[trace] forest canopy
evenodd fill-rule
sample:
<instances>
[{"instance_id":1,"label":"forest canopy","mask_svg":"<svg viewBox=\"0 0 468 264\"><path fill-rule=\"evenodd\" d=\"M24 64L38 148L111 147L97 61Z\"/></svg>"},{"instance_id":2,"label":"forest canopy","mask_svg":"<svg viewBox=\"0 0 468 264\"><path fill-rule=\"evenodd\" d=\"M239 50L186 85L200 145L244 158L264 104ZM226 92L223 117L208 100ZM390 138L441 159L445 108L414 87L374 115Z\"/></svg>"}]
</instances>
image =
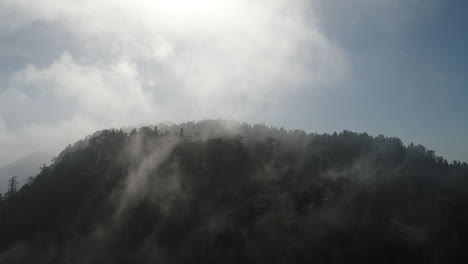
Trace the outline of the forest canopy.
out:
<instances>
[{"instance_id":1,"label":"forest canopy","mask_svg":"<svg viewBox=\"0 0 468 264\"><path fill-rule=\"evenodd\" d=\"M198 122L102 130L69 146L60 153L51 165L42 167L40 173L19 188L12 177L11 190L0 198L0 263L312 263L468 263L468 225L468 165L459 161L449 162L421 145L405 145L397 138L345 131L331 134L322 134L221 120L207 120Z\"/></svg>"}]
</instances>

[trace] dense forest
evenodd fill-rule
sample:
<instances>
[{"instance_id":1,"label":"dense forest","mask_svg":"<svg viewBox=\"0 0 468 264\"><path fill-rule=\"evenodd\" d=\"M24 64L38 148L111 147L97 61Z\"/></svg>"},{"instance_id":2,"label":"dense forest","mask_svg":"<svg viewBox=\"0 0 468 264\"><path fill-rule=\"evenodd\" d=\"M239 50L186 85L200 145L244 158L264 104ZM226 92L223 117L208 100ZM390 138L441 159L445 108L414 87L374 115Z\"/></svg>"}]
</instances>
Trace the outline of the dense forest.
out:
<instances>
[{"instance_id":1,"label":"dense forest","mask_svg":"<svg viewBox=\"0 0 468 264\"><path fill-rule=\"evenodd\" d=\"M160 124L156 126L102 130L69 146L56 157L51 165L42 167L39 174L20 187L15 178L11 178L9 189L0 200L0 263L362 263L468 263L468 164L455 161L450 163L420 145L405 145L397 138L345 131L331 134L321 134L220 120L207 120L180 124Z\"/></svg>"}]
</instances>

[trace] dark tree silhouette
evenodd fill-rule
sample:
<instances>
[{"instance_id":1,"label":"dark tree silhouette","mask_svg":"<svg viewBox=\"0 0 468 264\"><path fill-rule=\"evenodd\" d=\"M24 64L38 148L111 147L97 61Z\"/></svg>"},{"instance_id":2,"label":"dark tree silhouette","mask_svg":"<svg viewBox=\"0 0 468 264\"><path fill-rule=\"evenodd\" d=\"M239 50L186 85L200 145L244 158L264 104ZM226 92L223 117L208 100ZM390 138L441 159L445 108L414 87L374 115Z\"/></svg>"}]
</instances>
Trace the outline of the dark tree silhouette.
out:
<instances>
[{"instance_id":1,"label":"dark tree silhouette","mask_svg":"<svg viewBox=\"0 0 468 264\"><path fill-rule=\"evenodd\" d=\"M34 181L35 177L34 176L30 176L29 178L28 176L26 183L27 185L31 185Z\"/></svg>"},{"instance_id":2,"label":"dark tree silhouette","mask_svg":"<svg viewBox=\"0 0 468 264\"><path fill-rule=\"evenodd\" d=\"M168 124L124 130L102 130L66 148L50 166L43 166L34 180L18 190L16 178L10 180L9 191L13 196L0 202L0 263L468 263L468 164L457 161L451 163L420 145L405 145L397 138L345 131L328 134L321 134L220 120L208 120L196 123Z\"/></svg>"},{"instance_id":3,"label":"dark tree silhouette","mask_svg":"<svg viewBox=\"0 0 468 264\"><path fill-rule=\"evenodd\" d=\"M17 193L19 184L17 180L17 176L14 176L10 178L8 182L8 189L6 193L5 194L6 197L9 198L16 193Z\"/></svg>"}]
</instances>

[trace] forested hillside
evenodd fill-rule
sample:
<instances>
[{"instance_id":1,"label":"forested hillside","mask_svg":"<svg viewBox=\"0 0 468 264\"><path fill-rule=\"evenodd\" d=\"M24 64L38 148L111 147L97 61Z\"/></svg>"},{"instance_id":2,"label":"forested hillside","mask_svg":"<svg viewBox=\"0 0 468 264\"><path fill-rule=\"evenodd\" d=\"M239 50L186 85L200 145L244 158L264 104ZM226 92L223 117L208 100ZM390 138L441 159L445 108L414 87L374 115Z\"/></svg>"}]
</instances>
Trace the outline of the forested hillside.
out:
<instances>
[{"instance_id":1,"label":"forested hillside","mask_svg":"<svg viewBox=\"0 0 468 264\"><path fill-rule=\"evenodd\" d=\"M40 171L40 167L46 163L50 161L53 156L52 154L41 152L34 152L4 166L0 167L0 193L3 193L7 191L8 180L13 176L17 176L16 180L21 184L27 183L29 177L36 175Z\"/></svg>"},{"instance_id":2,"label":"forested hillside","mask_svg":"<svg viewBox=\"0 0 468 264\"><path fill-rule=\"evenodd\" d=\"M449 162L420 145L404 145L399 139L346 131L330 134L308 134L300 130L288 131L281 129L222 120L208 120L195 123L163 124L135 129L102 130L68 147L60 154L52 165L44 167L34 179L20 188L10 188L0 201L0 263L468 263L468 164L459 162Z\"/></svg>"}]
</instances>

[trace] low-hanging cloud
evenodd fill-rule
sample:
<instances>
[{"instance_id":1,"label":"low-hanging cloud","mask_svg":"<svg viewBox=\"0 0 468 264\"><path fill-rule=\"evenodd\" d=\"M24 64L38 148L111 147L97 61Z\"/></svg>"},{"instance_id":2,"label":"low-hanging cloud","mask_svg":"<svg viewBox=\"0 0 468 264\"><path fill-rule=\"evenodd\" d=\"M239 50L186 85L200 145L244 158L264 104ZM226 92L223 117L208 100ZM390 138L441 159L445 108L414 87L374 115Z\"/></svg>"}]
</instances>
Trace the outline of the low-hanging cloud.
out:
<instances>
[{"instance_id":1,"label":"low-hanging cloud","mask_svg":"<svg viewBox=\"0 0 468 264\"><path fill-rule=\"evenodd\" d=\"M36 62L34 58L12 75L6 88L0 89L0 141L7 151L0 153L0 162L25 154L31 149L44 149L56 151L72 141L103 127L128 125L166 120L177 121L217 117L249 119L262 109L274 109L284 97L308 89L316 89L341 79L348 69L345 55L322 31L312 6L301 0L247 1L211 0L189 1L185 0L169 1L124 0L112 1L45 1L0 0L0 8L4 14L0 28L0 34L20 34L26 28L42 23L52 31L61 28L71 39L59 39L55 34L50 41L63 44L61 49L43 51L52 53L56 59L45 64Z\"/></svg>"},{"instance_id":2,"label":"low-hanging cloud","mask_svg":"<svg viewBox=\"0 0 468 264\"><path fill-rule=\"evenodd\" d=\"M122 154L124 158L130 160L131 166L123 183L120 189L114 191L112 198L117 207L116 218L119 218L126 210L133 209L132 207L139 203L146 198L151 198L152 202L156 203L162 208L167 209L172 199L181 195L180 176L177 172L177 162L173 162L172 172L167 175L162 175L158 172L158 168L168 159L180 139L176 137L153 139L144 138L141 132L129 137L129 142Z\"/></svg>"}]
</instances>

